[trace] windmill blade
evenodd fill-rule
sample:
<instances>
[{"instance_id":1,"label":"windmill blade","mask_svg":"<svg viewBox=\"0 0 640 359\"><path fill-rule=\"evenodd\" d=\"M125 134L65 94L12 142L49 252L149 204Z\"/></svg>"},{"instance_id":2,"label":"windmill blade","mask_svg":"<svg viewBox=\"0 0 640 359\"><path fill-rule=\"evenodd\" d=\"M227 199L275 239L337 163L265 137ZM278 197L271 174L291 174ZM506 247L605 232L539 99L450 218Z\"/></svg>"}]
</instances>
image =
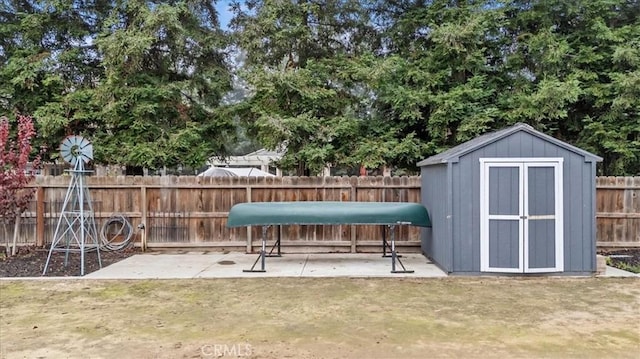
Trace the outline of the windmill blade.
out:
<instances>
[{"instance_id":1,"label":"windmill blade","mask_svg":"<svg viewBox=\"0 0 640 359\"><path fill-rule=\"evenodd\" d=\"M81 149L79 158L80 157L85 163L87 163L92 160L93 160L93 148L91 144L87 144L86 146Z\"/></svg>"},{"instance_id":2,"label":"windmill blade","mask_svg":"<svg viewBox=\"0 0 640 359\"><path fill-rule=\"evenodd\" d=\"M93 159L93 147L90 141L80 136L73 135L71 136L67 136L62 142L60 146L60 155L65 161L75 167L79 160L84 163L87 163Z\"/></svg>"},{"instance_id":3,"label":"windmill blade","mask_svg":"<svg viewBox=\"0 0 640 359\"><path fill-rule=\"evenodd\" d=\"M73 165L75 165L75 157L72 153L73 143L73 138L69 137L66 137L62 142L60 146L60 154L64 161Z\"/></svg>"}]
</instances>

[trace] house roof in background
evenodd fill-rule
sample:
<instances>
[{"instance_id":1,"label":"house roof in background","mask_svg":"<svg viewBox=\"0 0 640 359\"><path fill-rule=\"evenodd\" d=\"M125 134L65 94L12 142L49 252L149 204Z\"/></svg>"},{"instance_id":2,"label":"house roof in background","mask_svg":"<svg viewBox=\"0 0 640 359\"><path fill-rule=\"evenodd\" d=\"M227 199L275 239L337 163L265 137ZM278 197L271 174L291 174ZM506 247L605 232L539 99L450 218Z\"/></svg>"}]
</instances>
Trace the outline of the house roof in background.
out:
<instances>
[{"instance_id":1,"label":"house roof in background","mask_svg":"<svg viewBox=\"0 0 640 359\"><path fill-rule=\"evenodd\" d=\"M218 167L212 166L203 172L197 175L199 176L212 177L274 177L274 175L256 168L250 167L242 167L238 168L228 167Z\"/></svg>"},{"instance_id":2,"label":"house roof in background","mask_svg":"<svg viewBox=\"0 0 640 359\"><path fill-rule=\"evenodd\" d=\"M263 149L261 149L244 155L236 156L231 156L224 158L213 158L209 159L209 164L213 166L255 166L270 165L281 159L284 153Z\"/></svg>"}]
</instances>

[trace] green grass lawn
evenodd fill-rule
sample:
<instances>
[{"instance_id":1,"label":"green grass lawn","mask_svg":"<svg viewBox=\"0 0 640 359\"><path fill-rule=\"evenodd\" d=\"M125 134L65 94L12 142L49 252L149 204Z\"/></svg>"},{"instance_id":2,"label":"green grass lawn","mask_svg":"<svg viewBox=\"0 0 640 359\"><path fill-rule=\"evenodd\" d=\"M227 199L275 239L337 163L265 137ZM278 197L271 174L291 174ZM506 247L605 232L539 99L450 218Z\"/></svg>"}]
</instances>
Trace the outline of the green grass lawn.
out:
<instances>
[{"instance_id":1,"label":"green grass lawn","mask_svg":"<svg viewBox=\"0 0 640 359\"><path fill-rule=\"evenodd\" d=\"M28 358L183 358L245 357L260 358L437 358L478 357L637 358L640 345L640 280L611 278L482 278L405 279L291 278L115 281L70 280L66 281L0 281L0 358Z\"/></svg>"}]
</instances>

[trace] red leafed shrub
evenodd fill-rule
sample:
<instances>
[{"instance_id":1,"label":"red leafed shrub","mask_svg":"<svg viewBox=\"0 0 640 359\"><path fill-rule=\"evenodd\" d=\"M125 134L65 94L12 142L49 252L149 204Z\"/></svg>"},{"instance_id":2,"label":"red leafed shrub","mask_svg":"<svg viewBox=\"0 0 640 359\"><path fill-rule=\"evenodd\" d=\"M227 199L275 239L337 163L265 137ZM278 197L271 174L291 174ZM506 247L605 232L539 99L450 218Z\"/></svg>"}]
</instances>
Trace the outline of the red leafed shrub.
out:
<instances>
[{"instance_id":1,"label":"red leafed shrub","mask_svg":"<svg viewBox=\"0 0 640 359\"><path fill-rule=\"evenodd\" d=\"M36 133L34 128L33 119L29 116L17 115L17 136L10 136L11 125L8 118L0 116L0 220L4 225L17 219L27 208L34 195L35 189L26 186L33 180L33 174L27 171L32 148L31 142ZM36 156L31 167L36 170L40 165L40 156Z\"/></svg>"}]
</instances>

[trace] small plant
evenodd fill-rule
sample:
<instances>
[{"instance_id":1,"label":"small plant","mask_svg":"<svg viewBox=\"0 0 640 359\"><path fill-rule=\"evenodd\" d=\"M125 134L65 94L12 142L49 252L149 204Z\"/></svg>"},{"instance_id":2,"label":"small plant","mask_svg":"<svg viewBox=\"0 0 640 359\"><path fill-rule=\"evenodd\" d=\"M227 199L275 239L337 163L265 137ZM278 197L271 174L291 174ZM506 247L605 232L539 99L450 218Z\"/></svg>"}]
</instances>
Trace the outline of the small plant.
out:
<instances>
[{"instance_id":1,"label":"small plant","mask_svg":"<svg viewBox=\"0 0 640 359\"><path fill-rule=\"evenodd\" d=\"M640 273L640 247L635 249L628 249L618 250L610 252L607 251L600 253L605 256L605 261L606 265L623 270L634 273Z\"/></svg>"},{"instance_id":2,"label":"small plant","mask_svg":"<svg viewBox=\"0 0 640 359\"><path fill-rule=\"evenodd\" d=\"M611 260L609 264L609 260L612 259L608 257L607 259L608 265L612 266L616 268L634 273L640 273L640 265L636 265L627 263L623 261L615 260Z\"/></svg>"}]
</instances>

